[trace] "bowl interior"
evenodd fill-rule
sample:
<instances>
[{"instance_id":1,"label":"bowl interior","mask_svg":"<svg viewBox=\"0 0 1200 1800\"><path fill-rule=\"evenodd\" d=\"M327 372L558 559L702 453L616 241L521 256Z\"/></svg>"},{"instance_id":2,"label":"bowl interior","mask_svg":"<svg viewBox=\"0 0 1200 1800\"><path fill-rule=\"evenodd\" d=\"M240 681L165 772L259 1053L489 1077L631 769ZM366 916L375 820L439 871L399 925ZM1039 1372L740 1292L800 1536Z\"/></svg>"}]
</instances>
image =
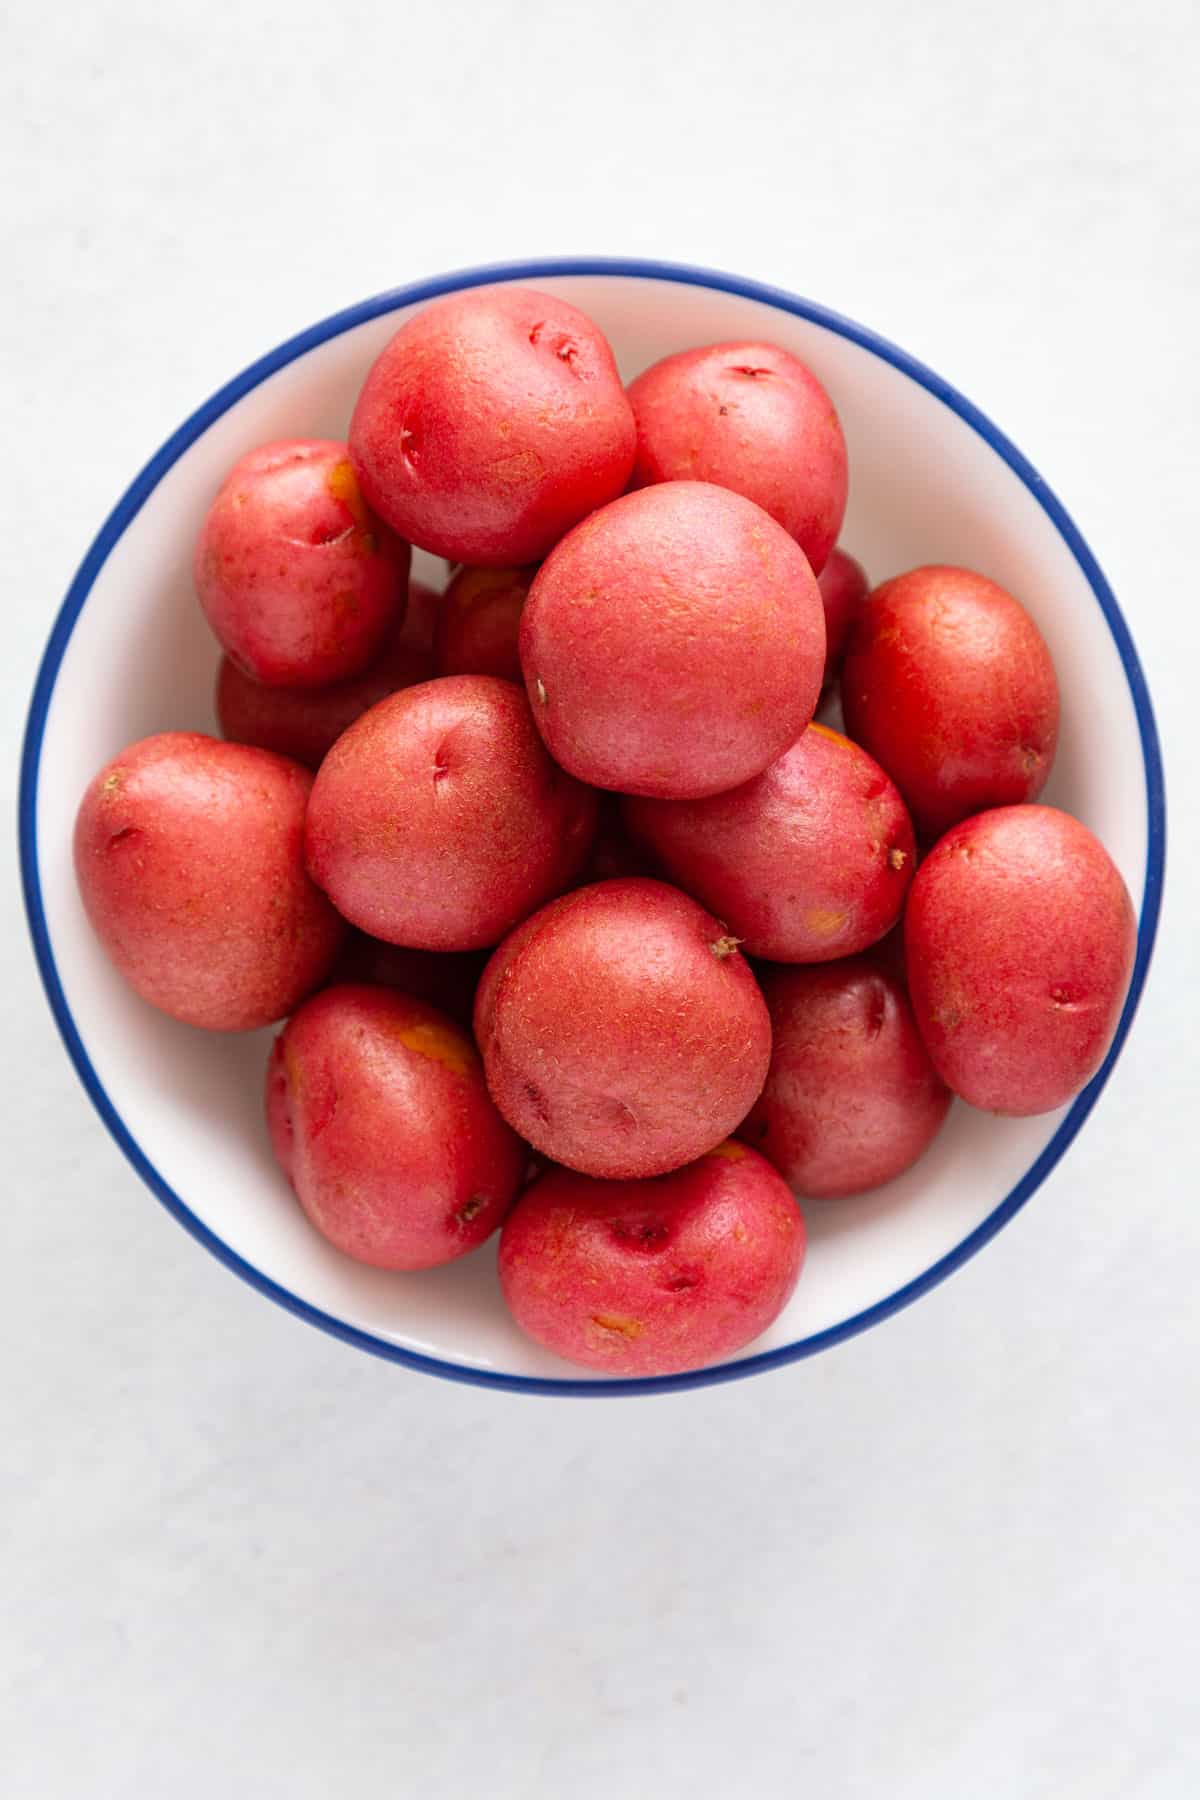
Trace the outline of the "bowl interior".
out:
<instances>
[{"instance_id":1,"label":"bowl interior","mask_svg":"<svg viewBox=\"0 0 1200 1800\"><path fill-rule=\"evenodd\" d=\"M271 1157L261 1111L262 1074L270 1035L211 1038L169 1021L132 996L104 959L85 921L71 869L71 832L78 799L96 768L131 740L165 728L215 729L211 695L218 654L190 590L190 550L203 513L229 463L258 442L289 435L343 436L365 369L409 309L399 308L342 328L261 380L212 421L163 473L102 564L67 642L46 715L36 807L38 862L48 938L67 1005L95 1075L145 1159L197 1220L252 1269L338 1324L466 1371L584 1383L589 1379L526 1341L509 1322L494 1280L494 1245L444 1270L400 1277L360 1269L327 1246L306 1223ZM1057 664L1065 703L1059 754L1045 798L1072 811L1100 835L1138 901L1146 874L1148 831L1144 760L1130 687L1108 623L1071 548L1027 486L975 428L921 382L837 328L740 293L643 276L597 273L538 277L537 284L585 308L608 334L626 379L669 351L726 338L765 336L799 353L828 386L845 426L851 457L851 499L843 539L875 581L925 561L962 562L993 577L1023 599L1046 636ZM942 1138L911 1173L871 1196L807 1207L812 1248L793 1302L749 1357L835 1331L921 1277L989 1219L1051 1143L1064 1115L1004 1122L955 1105ZM414 572L442 583L443 568L418 556Z\"/></svg>"}]
</instances>

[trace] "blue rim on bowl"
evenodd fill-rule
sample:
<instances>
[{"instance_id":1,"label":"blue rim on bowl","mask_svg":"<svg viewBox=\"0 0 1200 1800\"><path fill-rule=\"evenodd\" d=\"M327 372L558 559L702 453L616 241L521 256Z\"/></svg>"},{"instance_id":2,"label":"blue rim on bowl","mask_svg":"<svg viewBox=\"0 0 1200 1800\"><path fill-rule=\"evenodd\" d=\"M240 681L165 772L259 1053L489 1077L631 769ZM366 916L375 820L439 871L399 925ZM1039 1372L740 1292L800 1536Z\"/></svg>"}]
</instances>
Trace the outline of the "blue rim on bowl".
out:
<instances>
[{"instance_id":1,"label":"blue rim on bowl","mask_svg":"<svg viewBox=\"0 0 1200 1800\"><path fill-rule=\"evenodd\" d=\"M809 1356L879 1323L935 1286L984 1246L1031 1197L1065 1153L1096 1103L1125 1042L1144 986L1158 925L1165 860L1165 792L1158 734L1143 671L1121 611L1091 551L1067 513L1026 458L978 409L932 371L875 333L815 303L737 276L668 262L587 257L536 260L456 271L375 296L319 322L275 348L220 389L171 436L138 474L109 515L78 568L52 629L33 692L22 751L19 804L20 857L27 918L46 996L75 1070L106 1127L134 1169L173 1216L209 1251L263 1294L319 1328L362 1350L429 1374L491 1388L565 1396L633 1395L684 1389L742 1378ZM1090 585L1117 648L1134 705L1144 762L1147 812L1147 860L1133 976L1119 1026L1103 1065L1072 1105L1053 1137L1012 1190L975 1229L919 1276L856 1315L792 1344L715 1366L658 1378L589 1380L525 1376L447 1362L394 1344L321 1311L249 1264L200 1221L146 1157L97 1075L65 998L45 917L38 860L37 813L40 756L49 705L71 631L109 554L166 472L211 424L263 380L317 345L382 314L489 281L606 275L650 279L711 288L766 304L817 324L862 346L924 387L968 424L1014 472L1052 521Z\"/></svg>"}]
</instances>

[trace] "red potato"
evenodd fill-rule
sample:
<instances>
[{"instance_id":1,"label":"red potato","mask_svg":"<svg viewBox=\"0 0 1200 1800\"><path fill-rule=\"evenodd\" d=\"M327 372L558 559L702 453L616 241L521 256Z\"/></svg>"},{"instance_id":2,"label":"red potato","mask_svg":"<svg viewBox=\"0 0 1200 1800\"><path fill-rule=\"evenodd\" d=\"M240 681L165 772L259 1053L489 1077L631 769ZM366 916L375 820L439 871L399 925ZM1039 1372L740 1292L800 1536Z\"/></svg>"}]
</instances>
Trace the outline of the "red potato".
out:
<instances>
[{"instance_id":1,"label":"red potato","mask_svg":"<svg viewBox=\"0 0 1200 1800\"><path fill-rule=\"evenodd\" d=\"M204 614L226 653L243 672L263 684L287 687L324 687L362 673L405 612L410 547L383 530L364 503L344 444L322 440L293 440L266 445L242 458L231 470L206 517L196 545L193 577Z\"/></svg>"},{"instance_id":2,"label":"red potato","mask_svg":"<svg viewBox=\"0 0 1200 1800\"><path fill-rule=\"evenodd\" d=\"M438 672L443 675L466 674L489 674L521 684L523 680L518 651L519 623L535 567L520 569L461 569L450 582L440 614L437 641Z\"/></svg>"},{"instance_id":3,"label":"red potato","mask_svg":"<svg viewBox=\"0 0 1200 1800\"><path fill-rule=\"evenodd\" d=\"M585 521L556 547L534 579L520 624L520 655L534 716L551 753L570 773L601 788L665 798L689 798L721 792L757 775L791 744L810 718L821 688L825 649L823 615L818 587L802 550L760 507L709 483L665 482L623 497Z\"/></svg>"},{"instance_id":4,"label":"red potato","mask_svg":"<svg viewBox=\"0 0 1200 1800\"><path fill-rule=\"evenodd\" d=\"M353 929L331 975L331 984L356 983L393 988L437 1008L469 1030L471 1026L476 989L488 958L488 951L460 952L433 952L385 943Z\"/></svg>"},{"instance_id":5,"label":"red potato","mask_svg":"<svg viewBox=\"0 0 1200 1800\"><path fill-rule=\"evenodd\" d=\"M502 1231L499 1258L501 1289L517 1324L531 1337L566 1360L618 1376L656 1376L704 1366L743 1349L776 1319L797 1285L805 1249L804 1221L788 1188L762 1156L728 1140L688 1166L650 1181L602 1181L554 1168L534 1182L510 1213Z\"/></svg>"},{"instance_id":6,"label":"red potato","mask_svg":"<svg viewBox=\"0 0 1200 1800\"><path fill-rule=\"evenodd\" d=\"M318 772L306 819L308 870L347 919L376 938L425 950L464 951L494 945L517 923L570 883L587 855L595 825L597 797L554 766L537 735L524 694L512 684L485 676L459 676L431 682L393 694L366 713L335 743Z\"/></svg>"},{"instance_id":7,"label":"red potato","mask_svg":"<svg viewBox=\"0 0 1200 1800\"><path fill-rule=\"evenodd\" d=\"M1057 742L1060 697L1049 651L1030 615L1008 592L982 576L960 568L928 566L893 579L874 591L857 613L842 669L841 694L847 731L885 767L904 796L920 833L931 840L965 817L987 807L1033 800L1049 777Z\"/></svg>"},{"instance_id":8,"label":"red potato","mask_svg":"<svg viewBox=\"0 0 1200 1800\"><path fill-rule=\"evenodd\" d=\"M841 735L815 722L760 776L731 791L701 800L626 799L622 804L624 821L635 841L646 846L666 875L721 918L749 955L784 962L826 962L863 950L884 935L898 919L913 875L915 846L911 822L895 785L866 753Z\"/></svg>"},{"instance_id":9,"label":"red potato","mask_svg":"<svg viewBox=\"0 0 1200 1800\"><path fill-rule=\"evenodd\" d=\"M799 1195L817 1198L844 1196L868 1190L894 1178L914 1163L939 1132L952 1095L936 1073L919 1034L902 984L874 959L857 957L811 968L776 968L759 971L774 1033L772 1059L764 1090L738 1133L766 1156Z\"/></svg>"},{"instance_id":10,"label":"red potato","mask_svg":"<svg viewBox=\"0 0 1200 1800\"><path fill-rule=\"evenodd\" d=\"M269 687L248 677L226 655L220 663L214 704L224 738L256 746L290 756L315 771L340 735L377 701L398 690L430 680L434 674L434 657L430 647L414 642L407 617L366 671L345 681L314 689Z\"/></svg>"},{"instance_id":11,"label":"red potato","mask_svg":"<svg viewBox=\"0 0 1200 1800\"><path fill-rule=\"evenodd\" d=\"M638 431L634 479L638 487L671 480L700 480L732 490L761 506L798 542L816 573L822 570L836 541L846 506L848 479L846 444L830 395L803 362L776 345L739 341L683 351L665 358L639 376L628 389Z\"/></svg>"},{"instance_id":12,"label":"red potato","mask_svg":"<svg viewBox=\"0 0 1200 1800\"><path fill-rule=\"evenodd\" d=\"M1132 972L1136 946L1136 918L1124 881L1102 845L1086 827L1065 813L1039 804L995 809L962 822L938 842L917 871L905 917L905 951L910 995L919 1028L939 1073L953 1090L976 1107L1011 1115L1039 1114L1065 1104L1096 1072L1115 1033Z\"/></svg>"},{"instance_id":13,"label":"red potato","mask_svg":"<svg viewBox=\"0 0 1200 1800\"><path fill-rule=\"evenodd\" d=\"M453 562L490 567L518 566L537 561L579 520L623 491L632 468L636 436L633 416L606 339L590 319L566 302L532 290L508 285L454 294L427 307L402 325L368 372L350 427L350 452L368 502L405 538Z\"/></svg>"},{"instance_id":14,"label":"red potato","mask_svg":"<svg viewBox=\"0 0 1200 1800\"><path fill-rule=\"evenodd\" d=\"M834 548L818 578L825 618L826 634L825 682L829 683L837 674L851 629L869 590L869 583L862 565L840 548Z\"/></svg>"},{"instance_id":15,"label":"red potato","mask_svg":"<svg viewBox=\"0 0 1200 1800\"><path fill-rule=\"evenodd\" d=\"M690 1162L722 1140L744 1116L762 1086L771 1049L766 1008L750 970L722 925L686 895L661 882L630 877L575 890L529 918L500 946L485 971L476 996L475 1027L492 1096L508 1121L542 1154L582 1173L613 1177L655 1176Z\"/></svg>"},{"instance_id":16,"label":"red potato","mask_svg":"<svg viewBox=\"0 0 1200 1800\"><path fill-rule=\"evenodd\" d=\"M517 1194L525 1169L526 1149L501 1119L486 1093L477 1052L468 1035L435 1009L407 995L355 983L326 989L299 1010L276 1040L267 1070L266 1107L273 1149L309 1219L327 1240L357 1261L388 1270L414 1270L445 1264L475 1248L495 1230Z\"/></svg>"},{"instance_id":17,"label":"red potato","mask_svg":"<svg viewBox=\"0 0 1200 1800\"><path fill-rule=\"evenodd\" d=\"M141 997L182 1022L216 1031L250 1030L271 1024L289 1012L326 977L342 942L345 925L303 868L303 826L312 775L283 757L192 733L164 733L133 743L101 770L84 794L74 829L74 858L79 888L88 917L111 961Z\"/></svg>"}]
</instances>

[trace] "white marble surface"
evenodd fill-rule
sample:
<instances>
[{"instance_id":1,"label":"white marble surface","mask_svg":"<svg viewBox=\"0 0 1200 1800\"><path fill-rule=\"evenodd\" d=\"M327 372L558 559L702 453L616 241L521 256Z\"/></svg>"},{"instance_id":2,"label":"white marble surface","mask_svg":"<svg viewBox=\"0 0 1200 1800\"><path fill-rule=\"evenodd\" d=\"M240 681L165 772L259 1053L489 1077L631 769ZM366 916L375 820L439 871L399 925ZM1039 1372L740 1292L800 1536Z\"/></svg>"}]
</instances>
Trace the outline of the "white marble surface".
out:
<instances>
[{"instance_id":1,"label":"white marble surface","mask_svg":"<svg viewBox=\"0 0 1200 1800\"><path fill-rule=\"evenodd\" d=\"M414 1795L423 1800L595 1800L612 1795L1017 1800L1175 1800L1200 1782L1197 1710L1197 1049L1199 859L1195 840L1196 476L1200 16L1188 0L1137 13L1111 4L799 8L778 4L316 6L102 4L15 14L3 27L5 515L1 731L12 770L32 670L60 595L94 528L133 470L201 397L279 337L351 299L425 271L536 252L630 252L706 262L778 280L874 324L949 375L1029 451L1088 534L1133 624L1158 706L1174 810L1168 897L1157 962L1128 1051L1086 1133L1027 1211L952 1282L876 1332L806 1365L722 1390L634 1403L527 1401L426 1381L343 1348L269 1306L200 1252L136 1183L79 1092L43 1007L10 878L0 939L6 1160L0 1209L0 1559L0 1787L7 1798Z\"/></svg>"}]
</instances>

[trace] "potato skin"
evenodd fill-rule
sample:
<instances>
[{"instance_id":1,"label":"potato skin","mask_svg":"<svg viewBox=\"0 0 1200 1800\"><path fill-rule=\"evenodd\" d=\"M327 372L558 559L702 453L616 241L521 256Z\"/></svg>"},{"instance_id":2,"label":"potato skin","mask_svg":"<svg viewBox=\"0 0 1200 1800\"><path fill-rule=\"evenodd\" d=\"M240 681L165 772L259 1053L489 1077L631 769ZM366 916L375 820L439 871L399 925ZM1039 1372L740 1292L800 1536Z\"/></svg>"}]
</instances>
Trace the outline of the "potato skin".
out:
<instances>
[{"instance_id":1,"label":"potato skin","mask_svg":"<svg viewBox=\"0 0 1200 1800\"><path fill-rule=\"evenodd\" d=\"M936 1073L919 1034L903 985L874 959L853 957L820 967L759 969L760 980L772 1020L773 1055L764 1090L737 1134L765 1155L798 1195L816 1198L838 1197L869 1190L897 1176L914 1163L938 1134L952 1095Z\"/></svg>"},{"instance_id":2,"label":"potato skin","mask_svg":"<svg viewBox=\"0 0 1200 1800\"><path fill-rule=\"evenodd\" d=\"M455 574L447 589L438 624L437 649L438 673L442 675L469 674L491 675L524 685L518 650L519 623L535 567L500 569L462 568Z\"/></svg>"},{"instance_id":3,"label":"potato skin","mask_svg":"<svg viewBox=\"0 0 1200 1800\"><path fill-rule=\"evenodd\" d=\"M818 587L804 554L785 531L749 500L708 483L665 482L622 497L578 526L551 553L533 581L520 624L520 656L534 717L552 754L568 771L600 788L661 798L691 798L723 791L758 775L804 729L820 694L825 652L823 612Z\"/></svg>"},{"instance_id":4,"label":"potato skin","mask_svg":"<svg viewBox=\"0 0 1200 1800\"><path fill-rule=\"evenodd\" d=\"M933 1061L948 1086L974 1106L1011 1116L1047 1112L1067 1102L1097 1071L1116 1030L1134 964L1137 919L1123 878L1096 837L1072 816L1039 804L994 809L962 822L939 841L917 872L905 916L905 960L914 1014Z\"/></svg>"},{"instance_id":5,"label":"potato skin","mask_svg":"<svg viewBox=\"0 0 1200 1800\"><path fill-rule=\"evenodd\" d=\"M525 1166L526 1149L504 1123L488 1098L477 1053L467 1034L437 1010L409 996L381 988L353 984L327 988L299 1010L276 1039L267 1069L266 1107L273 1148L311 1222L332 1244L357 1261L388 1270L416 1270L452 1261L481 1244L499 1224L518 1190Z\"/></svg>"},{"instance_id":6,"label":"potato skin","mask_svg":"<svg viewBox=\"0 0 1200 1800\"><path fill-rule=\"evenodd\" d=\"M528 919L499 947L485 970L476 995L475 1028L491 1093L504 1116L541 1154L583 1173L616 1178L657 1175L692 1161L723 1140L744 1115L762 1087L771 1050L767 1010L750 970L721 924L689 897L660 881L629 878L599 883L564 896Z\"/></svg>"},{"instance_id":7,"label":"potato skin","mask_svg":"<svg viewBox=\"0 0 1200 1800\"><path fill-rule=\"evenodd\" d=\"M226 478L202 525L194 555L194 581L204 614L227 655L247 676L269 686L322 687L356 676L367 668L405 612L410 558L409 546L385 531L365 506L344 444L326 440L288 440L263 446L239 460Z\"/></svg>"},{"instance_id":8,"label":"potato skin","mask_svg":"<svg viewBox=\"0 0 1200 1800\"><path fill-rule=\"evenodd\" d=\"M375 702L402 688L430 680L435 675L432 648L413 641L407 616L363 674L320 688L304 689L272 687L251 679L226 656L222 658L216 683L215 706L223 737L231 741L252 745L288 756L315 771L338 737Z\"/></svg>"},{"instance_id":9,"label":"potato skin","mask_svg":"<svg viewBox=\"0 0 1200 1800\"><path fill-rule=\"evenodd\" d=\"M811 723L788 750L760 776L734 790L707 799L666 801L627 797L621 810L633 840L646 846L667 876L721 918L749 955L784 962L826 962L863 950L883 936L899 917L914 871L915 845L911 822L895 785L866 752L826 726Z\"/></svg>"},{"instance_id":10,"label":"potato skin","mask_svg":"<svg viewBox=\"0 0 1200 1800\"><path fill-rule=\"evenodd\" d=\"M835 546L821 571L818 580L825 618L826 644L825 684L832 682L838 673L848 638L857 614L869 591L869 584L865 571L859 561Z\"/></svg>"},{"instance_id":11,"label":"potato skin","mask_svg":"<svg viewBox=\"0 0 1200 1800\"><path fill-rule=\"evenodd\" d=\"M305 808L313 777L299 765L264 751L220 742L203 734L171 732L141 740L124 749L91 782L78 809L73 851L79 888L89 919L113 964L143 998L178 1020L216 1032L256 1029L282 1018L324 979L344 938L345 924L305 872L302 850Z\"/></svg>"},{"instance_id":12,"label":"potato skin","mask_svg":"<svg viewBox=\"0 0 1200 1800\"><path fill-rule=\"evenodd\" d=\"M524 694L512 684L484 675L439 679L392 695L365 713L334 745L318 772L307 814L307 867L347 919L375 938L424 950L459 951L493 946L518 922L568 885L585 859L595 827L597 797L553 765L534 727Z\"/></svg>"},{"instance_id":13,"label":"potato skin","mask_svg":"<svg viewBox=\"0 0 1200 1800\"><path fill-rule=\"evenodd\" d=\"M1047 780L1056 751L1059 719L1058 685L1049 651L1032 618L1013 596L981 575L956 567L924 566L879 586L858 610L842 668L841 695L847 732L876 758L896 782L923 837L934 839L960 820L987 807L1034 800Z\"/></svg>"},{"instance_id":14,"label":"potato skin","mask_svg":"<svg viewBox=\"0 0 1200 1800\"><path fill-rule=\"evenodd\" d=\"M635 424L608 343L593 322L570 304L534 290L509 285L451 295L428 306L403 324L369 370L350 427L350 453L368 503L405 538L454 563L498 567L535 563L576 522L623 491L633 465Z\"/></svg>"},{"instance_id":15,"label":"potato skin","mask_svg":"<svg viewBox=\"0 0 1200 1800\"><path fill-rule=\"evenodd\" d=\"M679 352L646 369L628 388L639 432L633 481L639 487L670 480L700 480L733 490L762 507L798 542L816 573L821 572L835 544L845 511L848 483L847 451L841 426L828 393L804 363L778 346L755 341L735 341Z\"/></svg>"},{"instance_id":16,"label":"potato skin","mask_svg":"<svg viewBox=\"0 0 1200 1800\"><path fill-rule=\"evenodd\" d=\"M796 1287L805 1252L804 1218L784 1182L761 1156L729 1139L686 1167L651 1181L600 1181L557 1167L546 1172L527 1189L503 1225L498 1268L504 1297L517 1323L529 1336L569 1361L623 1377L662 1375L704 1366L743 1348L772 1324Z\"/></svg>"}]
</instances>

